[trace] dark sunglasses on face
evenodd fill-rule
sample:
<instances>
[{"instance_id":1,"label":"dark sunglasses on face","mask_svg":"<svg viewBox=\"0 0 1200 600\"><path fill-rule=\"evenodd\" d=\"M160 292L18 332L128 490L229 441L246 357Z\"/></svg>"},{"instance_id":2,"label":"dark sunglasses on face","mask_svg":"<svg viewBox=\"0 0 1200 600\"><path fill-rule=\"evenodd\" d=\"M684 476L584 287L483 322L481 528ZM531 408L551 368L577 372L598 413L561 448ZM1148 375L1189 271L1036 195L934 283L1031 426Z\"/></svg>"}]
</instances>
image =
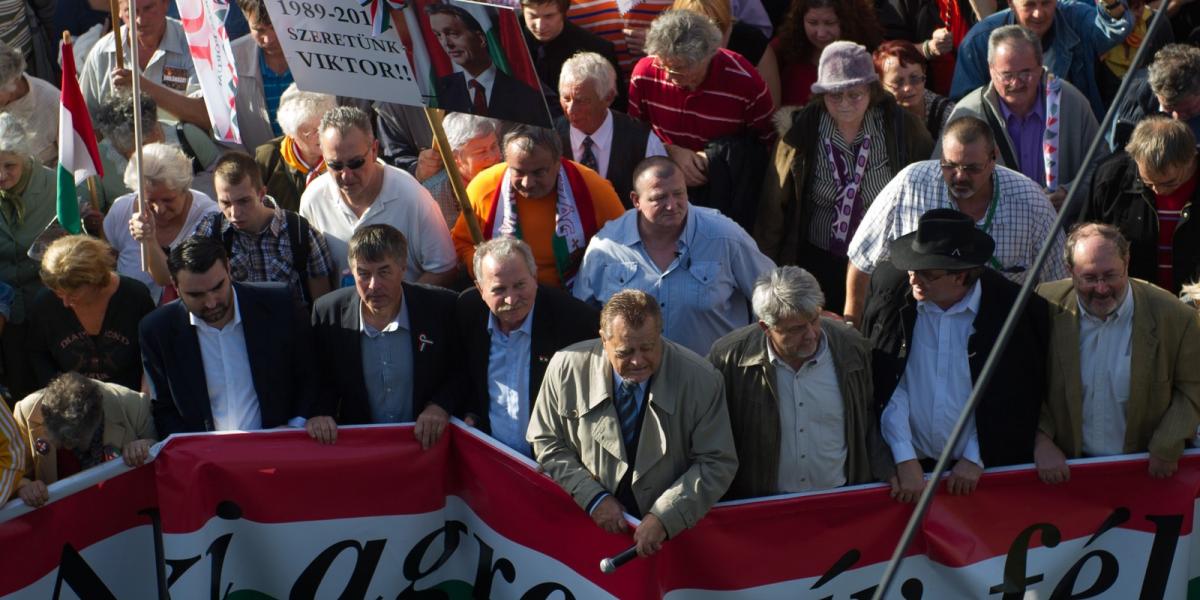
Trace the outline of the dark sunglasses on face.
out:
<instances>
[{"instance_id":1,"label":"dark sunglasses on face","mask_svg":"<svg viewBox=\"0 0 1200 600\"><path fill-rule=\"evenodd\" d=\"M342 171L343 169L356 170L362 167L367 160L365 156L361 156L347 161L327 161L326 165L329 170L336 171Z\"/></svg>"}]
</instances>

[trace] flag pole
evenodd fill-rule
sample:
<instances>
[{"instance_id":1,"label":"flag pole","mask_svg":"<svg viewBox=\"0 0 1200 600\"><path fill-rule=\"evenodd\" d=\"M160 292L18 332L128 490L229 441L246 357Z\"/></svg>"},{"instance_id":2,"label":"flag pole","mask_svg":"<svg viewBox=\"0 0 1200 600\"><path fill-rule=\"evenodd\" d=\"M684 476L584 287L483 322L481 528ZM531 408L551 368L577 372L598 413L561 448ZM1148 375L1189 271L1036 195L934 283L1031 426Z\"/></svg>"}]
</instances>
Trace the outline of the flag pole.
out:
<instances>
[{"instance_id":1,"label":"flag pole","mask_svg":"<svg viewBox=\"0 0 1200 600\"><path fill-rule=\"evenodd\" d=\"M116 51L116 65L118 69L124 69L124 52L122 47L120 11L119 0L110 0L110 12ZM130 0L131 3L136 0Z\"/></svg>"},{"instance_id":2,"label":"flag pole","mask_svg":"<svg viewBox=\"0 0 1200 600\"><path fill-rule=\"evenodd\" d=\"M136 199L139 218L145 217L148 208L145 198L145 186L143 176L143 129L141 103L140 62L137 35L136 8L136 0L128 0L130 22L128 26L130 41L130 53L131 63L129 67L131 72L134 134L134 159L136 178ZM150 255L146 242L142 240L141 247L141 266L143 271L149 272ZM117 49L117 56L121 57L121 50L118 42Z\"/></svg>"},{"instance_id":3,"label":"flag pole","mask_svg":"<svg viewBox=\"0 0 1200 600\"><path fill-rule=\"evenodd\" d=\"M463 182L442 124L444 112L439 109L425 107L425 114L433 132L436 147L442 160L443 165L449 177L452 189L470 233L474 244L478 244L484 241L478 221L467 196Z\"/></svg>"}]
</instances>

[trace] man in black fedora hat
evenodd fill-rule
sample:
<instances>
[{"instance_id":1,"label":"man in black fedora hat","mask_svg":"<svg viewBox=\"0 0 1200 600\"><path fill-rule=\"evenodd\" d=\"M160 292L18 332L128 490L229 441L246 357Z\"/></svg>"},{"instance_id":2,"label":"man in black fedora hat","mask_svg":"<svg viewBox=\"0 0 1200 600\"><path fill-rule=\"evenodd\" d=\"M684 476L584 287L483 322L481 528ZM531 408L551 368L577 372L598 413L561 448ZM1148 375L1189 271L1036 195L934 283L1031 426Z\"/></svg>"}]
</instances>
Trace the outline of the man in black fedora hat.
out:
<instances>
[{"instance_id":1,"label":"man in black fedora hat","mask_svg":"<svg viewBox=\"0 0 1200 600\"><path fill-rule=\"evenodd\" d=\"M993 269L986 268L996 246L991 236L977 228L969 216L953 209L931 209L920 218L917 230L890 243L891 263L881 263L872 280L862 329L872 342L876 400L882 405L881 431L896 460L897 474L892 482L894 498L906 502L916 501L924 484L923 471L929 469L944 447L1020 288ZM1034 438L1045 390L1048 311L1046 302L1035 295L1029 303L964 436L956 448L948 488L952 494L965 495L973 492L983 468L1031 462Z\"/></svg>"}]
</instances>

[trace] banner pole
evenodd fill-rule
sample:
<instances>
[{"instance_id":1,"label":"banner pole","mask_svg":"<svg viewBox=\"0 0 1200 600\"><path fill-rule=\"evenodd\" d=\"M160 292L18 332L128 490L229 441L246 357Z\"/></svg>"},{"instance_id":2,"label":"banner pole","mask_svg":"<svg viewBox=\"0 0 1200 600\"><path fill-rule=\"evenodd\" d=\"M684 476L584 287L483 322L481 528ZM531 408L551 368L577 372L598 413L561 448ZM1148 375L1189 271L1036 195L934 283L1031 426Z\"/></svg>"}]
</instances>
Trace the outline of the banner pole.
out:
<instances>
[{"instance_id":1,"label":"banner pole","mask_svg":"<svg viewBox=\"0 0 1200 600\"><path fill-rule=\"evenodd\" d=\"M136 18L136 0L128 0L130 22L128 26L130 41L132 94L134 135L134 160L137 183L135 191L139 218L143 218L148 207L145 198L145 187L143 177L143 129L141 105L141 86L140 79L141 75ZM145 240L141 244L141 267L144 272L149 272L150 255ZM116 54L120 56L120 45Z\"/></svg>"},{"instance_id":2,"label":"banner pole","mask_svg":"<svg viewBox=\"0 0 1200 600\"><path fill-rule=\"evenodd\" d=\"M470 205L462 179L442 125L443 110L426 107L424 111L434 135L435 144L449 178L453 192L469 230L474 244L478 244L484 241L478 221Z\"/></svg>"},{"instance_id":3,"label":"banner pole","mask_svg":"<svg viewBox=\"0 0 1200 600\"><path fill-rule=\"evenodd\" d=\"M121 43L122 42L119 0L110 0L110 10L112 30L114 37L116 52L116 65L118 69L124 69L124 52ZM137 0L130 0L131 3Z\"/></svg>"}]
</instances>

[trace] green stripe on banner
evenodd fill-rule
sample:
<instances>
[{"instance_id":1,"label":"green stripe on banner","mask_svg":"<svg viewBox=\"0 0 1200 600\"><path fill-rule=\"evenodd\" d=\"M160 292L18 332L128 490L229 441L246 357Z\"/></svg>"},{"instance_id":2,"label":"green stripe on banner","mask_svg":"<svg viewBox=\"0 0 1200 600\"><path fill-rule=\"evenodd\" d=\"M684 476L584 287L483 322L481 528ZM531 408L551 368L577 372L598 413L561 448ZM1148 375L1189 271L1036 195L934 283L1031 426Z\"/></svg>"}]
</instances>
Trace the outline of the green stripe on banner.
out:
<instances>
[{"instance_id":1,"label":"green stripe on banner","mask_svg":"<svg viewBox=\"0 0 1200 600\"><path fill-rule=\"evenodd\" d=\"M60 224L66 231L72 234L78 234L82 233L81 218L77 198L75 194L76 187L73 174L61 163L57 170L57 217Z\"/></svg>"},{"instance_id":2,"label":"green stripe on banner","mask_svg":"<svg viewBox=\"0 0 1200 600\"><path fill-rule=\"evenodd\" d=\"M486 37L488 45L489 53L494 63L499 70L508 75L512 75L512 69L501 43L499 27L495 26L486 32Z\"/></svg>"}]
</instances>

